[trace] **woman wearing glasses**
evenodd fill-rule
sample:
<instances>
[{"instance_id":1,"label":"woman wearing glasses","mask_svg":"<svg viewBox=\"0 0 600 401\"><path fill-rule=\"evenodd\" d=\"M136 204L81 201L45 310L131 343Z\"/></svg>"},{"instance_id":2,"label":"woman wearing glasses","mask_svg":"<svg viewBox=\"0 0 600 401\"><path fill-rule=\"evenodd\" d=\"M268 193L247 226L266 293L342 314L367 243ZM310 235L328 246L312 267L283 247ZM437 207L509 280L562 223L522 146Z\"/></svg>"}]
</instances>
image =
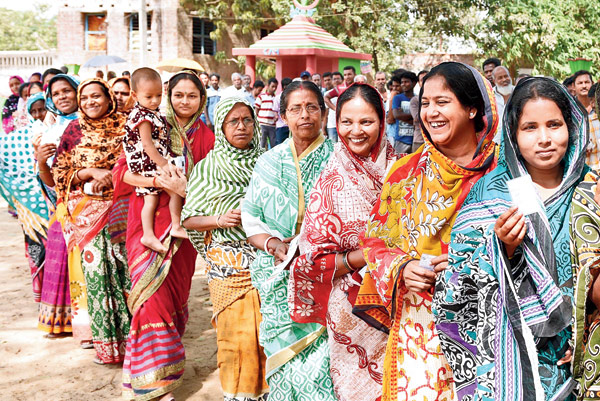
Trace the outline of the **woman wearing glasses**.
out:
<instances>
[{"instance_id":1,"label":"woman wearing glasses","mask_svg":"<svg viewBox=\"0 0 600 401\"><path fill-rule=\"evenodd\" d=\"M280 114L289 127L292 137L258 158L242 207L242 223L250 243L258 249L257 256L250 268L252 282L260 294L262 319L259 338L266 354L266 378L270 388L269 400L336 400L329 371L329 350L325 327L317 323L296 323L291 320L288 305L288 290L289 270L274 269L276 265L285 259L289 246L289 239L299 233L312 188L328 161L333 149L332 143L323 136L320 129L325 110L324 100L318 87L313 82L294 82L288 86L281 96Z\"/></svg>"},{"instance_id":2,"label":"woman wearing glasses","mask_svg":"<svg viewBox=\"0 0 600 401\"><path fill-rule=\"evenodd\" d=\"M224 99L217 104L215 115L215 148L194 167L187 186L187 201L182 211L182 221L192 243L209 265L208 282L213 309L212 325L217 329L217 357L220 379L225 399L262 400L268 389L265 379L265 359L264 352L258 341L258 330L261 319L259 295L251 283L249 267L256 257L256 249L246 242L246 235L241 226L240 202L244 196L257 159L264 152L260 146L260 129L253 109L248 101L241 98L234 97Z\"/></svg>"}]
</instances>

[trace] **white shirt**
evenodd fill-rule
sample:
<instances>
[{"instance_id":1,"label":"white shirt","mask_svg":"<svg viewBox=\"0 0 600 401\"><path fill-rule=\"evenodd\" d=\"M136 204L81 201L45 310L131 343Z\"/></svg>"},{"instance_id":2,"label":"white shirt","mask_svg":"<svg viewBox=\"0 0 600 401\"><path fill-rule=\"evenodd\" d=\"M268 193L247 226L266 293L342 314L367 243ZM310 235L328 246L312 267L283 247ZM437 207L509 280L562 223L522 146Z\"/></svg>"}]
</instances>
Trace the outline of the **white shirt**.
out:
<instances>
[{"instance_id":1,"label":"white shirt","mask_svg":"<svg viewBox=\"0 0 600 401\"><path fill-rule=\"evenodd\" d=\"M223 90L222 89L221 98L222 99L233 97L240 97L245 99L247 95L247 93L243 87L239 89L237 89L232 85Z\"/></svg>"}]
</instances>

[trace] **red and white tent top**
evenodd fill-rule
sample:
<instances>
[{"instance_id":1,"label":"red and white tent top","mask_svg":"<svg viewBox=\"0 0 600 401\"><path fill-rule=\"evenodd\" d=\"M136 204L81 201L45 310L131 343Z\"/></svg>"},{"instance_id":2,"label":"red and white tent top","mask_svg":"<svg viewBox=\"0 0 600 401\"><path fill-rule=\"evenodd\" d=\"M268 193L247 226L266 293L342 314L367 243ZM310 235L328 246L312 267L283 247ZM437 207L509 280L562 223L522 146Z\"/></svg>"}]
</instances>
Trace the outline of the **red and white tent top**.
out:
<instances>
[{"instance_id":1,"label":"red and white tent top","mask_svg":"<svg viewBox=\"0 0 600 401\"><path fill-rule=\"evenodd\" d=\"M232 49L232 55L252 55L262 57L276 58L278 56L285 56L312 55L328 57L340 57L365 60L371 60L372 56L369 54L357 53L328 32L316 24L313 19L305 15L296 15L291 21L286 24L247 48L236 48Z\"/></svg>"}]
</instances>

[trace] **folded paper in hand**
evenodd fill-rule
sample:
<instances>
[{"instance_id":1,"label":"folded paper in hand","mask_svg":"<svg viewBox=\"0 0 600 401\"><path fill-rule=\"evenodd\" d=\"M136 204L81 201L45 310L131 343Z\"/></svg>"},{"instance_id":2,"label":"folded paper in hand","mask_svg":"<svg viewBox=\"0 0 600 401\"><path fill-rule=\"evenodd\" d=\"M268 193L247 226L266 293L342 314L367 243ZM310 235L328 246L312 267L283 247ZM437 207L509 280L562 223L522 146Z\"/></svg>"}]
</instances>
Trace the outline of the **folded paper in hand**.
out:
<instances>
[{"instance_id":1,"label":"folded paper in hand","mask_svg":"<svg viewBox=\"0 0 600 401\"><path fill-rule=\"evenodd\" d=\"M265 283L269 283L273 281L278 277L281 272L285 270L295 257L299 249L299 234L291 241L285 260L275 266L273 272L269 278Z\"/></svg>"},{"instance_id":2,"label":"folded paper in hand","mask_svg":"<svg viewBox=\"0 0 600 401\"><path fill-rule=\"evenodd\" d=\"M508 188L513 204L517 206L519 211L524 215L532 214L538 212L543 212L540 205L536 188L534 186L530 175L526 175L507 181Z\"/></svg>"}]
</instances>

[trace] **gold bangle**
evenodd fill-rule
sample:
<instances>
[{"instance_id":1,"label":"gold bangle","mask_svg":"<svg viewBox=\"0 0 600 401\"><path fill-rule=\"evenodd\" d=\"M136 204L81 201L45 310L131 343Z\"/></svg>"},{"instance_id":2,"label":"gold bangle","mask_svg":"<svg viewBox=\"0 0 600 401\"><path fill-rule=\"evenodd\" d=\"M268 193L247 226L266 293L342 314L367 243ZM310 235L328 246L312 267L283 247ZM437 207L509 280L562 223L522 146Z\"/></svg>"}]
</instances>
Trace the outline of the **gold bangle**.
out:
<instances>
[{"instance_id":1,"label":"gold bangle","mask_svg":"<svg viewBox=\"0 0 600 401\"><path fill-rule=\"evenodd\" d=\"M216 223L218 228L223 228L220 223L219 220L222 215L218 215L216 219Z\"/></svg>"}]
</instances>

